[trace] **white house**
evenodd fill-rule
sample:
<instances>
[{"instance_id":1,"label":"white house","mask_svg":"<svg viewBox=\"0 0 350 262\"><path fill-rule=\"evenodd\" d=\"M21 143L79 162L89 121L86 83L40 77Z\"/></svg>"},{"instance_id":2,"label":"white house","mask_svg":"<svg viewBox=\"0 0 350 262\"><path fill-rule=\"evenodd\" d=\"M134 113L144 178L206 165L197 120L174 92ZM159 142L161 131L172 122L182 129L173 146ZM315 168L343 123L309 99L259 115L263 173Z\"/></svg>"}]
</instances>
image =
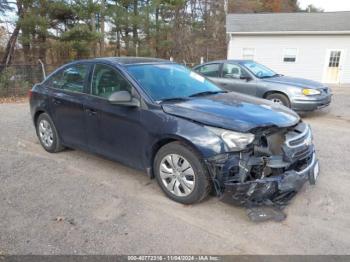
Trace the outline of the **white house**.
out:
<instances>
[{"instance_id":1,"label":"white house","mask_svg":"<svg viewBox=\"0 0 350 262\"><path fill-rule=\"evenodd\" d=\"M251 59L267 66L279 73L287 75L311 79L326 83L350 83L350 12L330 12L328 13L276 13L246 14L229 14L227 17L227 24L226 29L229 36L228 59Z\"/></svg>"}]
</instances>

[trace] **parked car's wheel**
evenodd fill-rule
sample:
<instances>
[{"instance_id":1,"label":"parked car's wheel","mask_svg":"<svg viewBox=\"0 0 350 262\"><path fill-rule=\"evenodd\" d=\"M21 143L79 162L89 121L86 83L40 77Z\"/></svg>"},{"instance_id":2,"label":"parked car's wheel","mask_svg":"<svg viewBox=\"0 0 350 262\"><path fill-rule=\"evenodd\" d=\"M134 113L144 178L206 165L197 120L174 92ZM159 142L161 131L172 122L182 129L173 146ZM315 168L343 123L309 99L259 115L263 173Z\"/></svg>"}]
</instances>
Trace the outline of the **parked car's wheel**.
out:
<instances>
[{"instance_id":1,"label":"parked car's wheel","mask_svg":"<svg viewBox=\"0 0 350 262\"><path fill-rule=\"evenodd\" d=\"M211 185L209 179L209 174L199 156L187 145L177 142L172 142L162 147L156 155L154 162L154 170L155 176L161 188L169 198L177 202L185 204L193 204L201 201L207 197L211 189Z\"/></svg>"},{"instance_id":2,"label":"parked car's wheel","mask_svg":"<svg viewBox=\"0 0 350 262\"><path fill-rule=\"evenodd\" d=\"M51 153L54 153L62 151L65 148L61 145L60 140L57 131L51 119L48 114L44 113L43 113L41 114L40 114L36 122L36 129L37 135L41 144L45 150Z\"/></svg>"},{"instance_id":3,"label":"parked car's wheel","mask_svg":"<svg viewBox=\"0 0 350 262\"><path fill-rule=\"evenodd\" d=\"M290 108L291 107L290 102L287 96L284 95L279 93L274 93L270 94L265 98L275 103L277 103L285 106Z\"/></svg>"}]
</instances>

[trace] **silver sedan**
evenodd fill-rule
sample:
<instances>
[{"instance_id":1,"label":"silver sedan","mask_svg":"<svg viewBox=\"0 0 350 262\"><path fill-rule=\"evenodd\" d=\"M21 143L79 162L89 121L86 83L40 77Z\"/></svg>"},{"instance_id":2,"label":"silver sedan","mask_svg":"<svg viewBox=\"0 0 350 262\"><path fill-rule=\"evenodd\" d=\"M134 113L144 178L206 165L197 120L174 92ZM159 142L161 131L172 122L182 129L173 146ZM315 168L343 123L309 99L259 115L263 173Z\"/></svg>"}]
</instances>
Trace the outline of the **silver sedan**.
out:
<instances>
[{"instance_id":1,"label":"silver sedan","mask_svg":"<svg viewBox=\"0 0 350 262\"><path fill-rule=\"evenodd\" d=\"M318 82L305 79L285 76L276 73L267 67L250 60L222 60L207 63L196 66L194 70L207 77L225 90L238 92L270 100L288 107L296 111L301 112L313 111L327 106L331 103L332 93L330 88Z\"/></svg>"}]
</instances>

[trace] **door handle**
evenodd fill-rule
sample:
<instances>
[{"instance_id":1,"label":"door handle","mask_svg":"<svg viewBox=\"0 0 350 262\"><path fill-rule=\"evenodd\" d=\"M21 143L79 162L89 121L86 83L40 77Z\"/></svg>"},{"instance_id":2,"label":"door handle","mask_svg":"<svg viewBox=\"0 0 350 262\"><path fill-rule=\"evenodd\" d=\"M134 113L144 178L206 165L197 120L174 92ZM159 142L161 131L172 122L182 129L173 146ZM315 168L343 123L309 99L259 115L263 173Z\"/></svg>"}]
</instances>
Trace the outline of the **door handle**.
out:
<instances>
[{"instance_id":1,"label":"door handle","mask_svg":"<svg viewBox=\"0 0 350 262\"><path fill-rule=\"evenodd\" d=\"M54 98L52 100L55 105L59 105L63 103L59 100Z\"/></svg>"},{"instance_id":2,"label":"door handle","mask_svg":"<svg viewBox=\"0 0 350 262\"><path fill-rule=\"evenodd\" d=\"M96 111L92 109L86 109L85 111L87 112L89 116L93 116L97 114L97 111Z\"/></svg>"}]
</instances>

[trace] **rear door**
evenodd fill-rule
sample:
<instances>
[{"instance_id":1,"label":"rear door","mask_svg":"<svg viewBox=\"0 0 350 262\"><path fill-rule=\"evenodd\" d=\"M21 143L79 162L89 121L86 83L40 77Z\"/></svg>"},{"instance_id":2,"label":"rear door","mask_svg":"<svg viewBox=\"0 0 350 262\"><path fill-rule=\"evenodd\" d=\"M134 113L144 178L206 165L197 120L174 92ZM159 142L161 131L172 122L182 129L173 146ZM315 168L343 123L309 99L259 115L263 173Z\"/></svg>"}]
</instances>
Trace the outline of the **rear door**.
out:
<instances>
[{"instance_id":1,"label":"rear door","mask_svg":"<svg viewBox=\"0 0 350 262\"><path fill-rule=\"evenodd\" d=\"M196 68L195 71L205 76L215 83L220 80L221 74L222 63L213 63L209 64L206 64L202 66Z\"/></svg>"},{"instance_id":2,"label":"rear door","mask_svg":"<svg viewBox=\"0 0 350 262\"><path fill-rule=\"evenodd\" d=\"M222 69L222 73L220 78L216 80L216 83L224 89L228 91L233 91L246 94L255 96L257 92L257 85L256 80L252 78L248 72L238 64L234 63L224 63Z\"/></svg>"},{"instance_id":3,"label":"rear door","mask_svg":"<svg viewBox=\"0 0 350 262\"><path fill-rule=\"evenodd\" d=\"M87 123L88 143L90 150L122 162L128 165L138 167L142 167L141 157L144 134L146 132L140 123L140 108L112 104L107 100L111 94L118 91L127 91L132 93L132 95L138 97L138 93L135 90L119 70L109 65L101 64L96 64L94 67L90 87L90 93L85 106L85 112Z\"/></svg>"},{"instance_id":4,"label":"rear door","mask_svg":"<svg viewBox=\"0 0 350 262\"><path fill-rule=\"evenodd\" d=\"M50 107L54 123L62 140L65 145L82 148L85 148L87 144L85 116L84 115L84 100L87 96L84 92L87 82L90 66L89 64L74 64L63 69L58 72L49 79L47 83L50 88Z\"/></svg>"}]
</instances>

